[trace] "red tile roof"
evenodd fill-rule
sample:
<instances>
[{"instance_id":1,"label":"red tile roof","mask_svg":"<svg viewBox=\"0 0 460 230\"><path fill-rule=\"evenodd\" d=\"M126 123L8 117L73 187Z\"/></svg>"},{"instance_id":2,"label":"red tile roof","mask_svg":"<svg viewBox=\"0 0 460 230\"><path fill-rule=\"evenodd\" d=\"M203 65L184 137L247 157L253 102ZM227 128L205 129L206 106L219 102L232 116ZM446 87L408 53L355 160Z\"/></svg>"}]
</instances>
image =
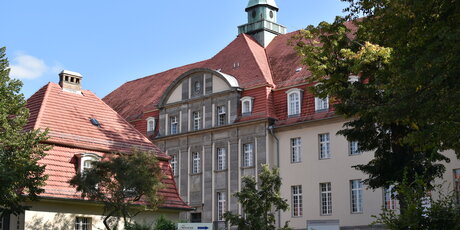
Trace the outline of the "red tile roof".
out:
<instances>
[{"instance_id":1,"label":"red tile roof","mask_svg":"<svg viewBox=\"0 0 460 230\"><path fill-rule=\"evenodd\" d=\"M160 160L160 164L166 177L161 181L167 186L159 193L165 196L165 201L162 207L187 209L191 208L182 201L177 192L176 187L168 161L169 157L163 153L143 135L94 94L86 90L82 90L82 94L71 93L63 91L60 86L54 83L48 83L27 100L27 106L30 112L30 117L25 129L49 129L49 138L46 142L54 145L53 149L47 152L47 156L39 162L46 165L45 174L49 175L43 196L52 198L81 199L80 195L68 182L76 173L76 167L75 154L92 152L101 156L115 152L129 152L134 148L156 152ZM90 117L99 120L100 127L95 126L90 121Z\"/></svg>"},{"instance_id":2,"label":"red tile roof","mask_svg":"<svg viewBox=\"0 0 460 230\"><path fill-rule=\"evenodd\" d=\"M306 80L311 74L307 67L301 63L301 58L290 43L291 38L301 32L296 31L286 34L276 36L272 42L265 48L260 45L249 35L241 34L227 46L213 57L204 61L181 67L126 83L107 95L103 100L130 122L142 118L144 113L157 109L156 105L170 84L182 74L191 69L198 68L218 69L222 72L233 76L238 80L240 87L246 90L261 87L268 89L265 94L266 100L262 102L259 100L254 104L263 102L265 111L259 112L251 117L242 117L237 121L242 121L264 117L283 119L287 116L287 111L276 107L282 106L276 101L286 100L285 95L271 91L274 90L281 90L307 84ZM356 31L356 27L351 21L344 24L353 31ZM245 96L256 96L244 93ZM285 115L278 112L283 110Z\"/></svg>"}]
</instances>

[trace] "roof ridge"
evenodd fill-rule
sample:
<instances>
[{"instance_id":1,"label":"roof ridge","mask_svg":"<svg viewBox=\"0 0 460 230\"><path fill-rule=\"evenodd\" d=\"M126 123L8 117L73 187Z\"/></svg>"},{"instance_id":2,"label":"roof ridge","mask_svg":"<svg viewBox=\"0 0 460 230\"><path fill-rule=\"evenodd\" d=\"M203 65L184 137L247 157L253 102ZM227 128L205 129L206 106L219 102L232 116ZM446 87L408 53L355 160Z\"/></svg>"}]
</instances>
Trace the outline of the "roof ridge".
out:
<instances>
[{"instance_id":1,"label":"roof ridge","mask_svg":"<svg viewBox=\"0 0 460 230\"><path fill-rule=\"evenodd\" d=\"M49 83L44 86L45 87L46 87L44 94L42 98L42 101L39 108L40 108L37 114L37 117L35 123L33 127L34 130L38 128L38 125L41 119L43 112L43 111L45 108L45 104L47 100L46 100L49 94L50 89L50 85L54 83L50 82L47 82Z\"/></svg>"},{"instance_id":2,"label":"roof ridge","mask_svg":"<svg viewBox=\"0 0 460 230\"><path fill-rule=\"evenodd\" d=\"M259 70L266 81L268 83L274 85L273 77L272 76L271 67L269 63L268 58L266 51L266 49L260 45L257 41L245 34L243 34L243 37L252 55L251 55L257 65ZM270 76L266 76L265 75L263 69L261 65L255 56L255 52L252 48L248 41L250 40L255 43L261 48L262 48L264 52L263 52L265 57L264 57L267 62L267 63L269 70ZM267 79L267 77L271 78L269 79Z\"/></svg>"}]
</instances>

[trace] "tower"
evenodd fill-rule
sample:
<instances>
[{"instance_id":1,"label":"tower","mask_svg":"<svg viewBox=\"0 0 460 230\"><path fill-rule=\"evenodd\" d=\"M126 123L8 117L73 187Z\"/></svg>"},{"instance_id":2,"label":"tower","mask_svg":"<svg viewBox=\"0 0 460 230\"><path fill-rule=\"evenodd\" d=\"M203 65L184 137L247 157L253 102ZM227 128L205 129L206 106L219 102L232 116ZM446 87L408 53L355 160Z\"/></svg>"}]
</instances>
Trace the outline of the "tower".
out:
<instances>
[{"instance_id":1,"label":"tower","mask_svg":"<svg viewBox=\"0 0 460 230\"><path fill-rule=\"evenodd\" d=\"M274 0L250 0L245 10L248 15L248 23L238 27L239 34L244 33L248 34L254 37L263 47L267 47L268 45L277 35L286 33L286 28L283 26L277 23L277 13L279 9L276 4Z\"/></svg>"}]
</instances>

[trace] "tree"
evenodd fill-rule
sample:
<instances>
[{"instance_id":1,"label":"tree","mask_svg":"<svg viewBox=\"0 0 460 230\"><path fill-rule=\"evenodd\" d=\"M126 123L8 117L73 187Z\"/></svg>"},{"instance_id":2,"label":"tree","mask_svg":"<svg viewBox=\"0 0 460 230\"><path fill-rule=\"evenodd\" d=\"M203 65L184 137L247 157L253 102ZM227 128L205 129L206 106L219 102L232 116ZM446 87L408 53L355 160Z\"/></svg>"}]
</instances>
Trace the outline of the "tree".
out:
<instances>
[{"instance_id":1,"label":"tree","mask_svg":"<svg viewBox=\"0 0 460 230\"><path fill-rule=\"evenodd\" d=\"M428 190L432 188L431 182L445 171L442 161L450 162L441 152L448 149L454 149L459 157L460 121L460 84L458 78L460 71L459 63L460 59L460 27L458 23L459 1L427 0L410 1L342 0L350 3L350 7L346 9L349 13L346 19L339 17L331 24L323 22L316 27L310 26L293 40L296 49L303 58L303 63L309 66L312 75L308 80L319 84L312 88L313 93L321 97L331 96L336 113L350 119L339 133L351 141L358 141L362 151L375 151L375 158L365 165L357 165L356 168L370 176L366 181L371 188L385 187L394 183L401 184L405 170L411 182L415 181L415 174L419 176L426 184ZM357 15L366 17L356 19Z\"/></svg>"},{"instance_id":2,"label":"tree","mask_svg":"<svg viewBox=\"0 0 460 230\"><path fill-rule=\"evenodd\" d=\"M42 186L44 186L47 178L44 174L45 166L38 163L45 155L45 151L50 150L49 146L42 143L47 139L47 131L43 132L36 130L25 131L24 127L27 123L29 115L28 109L25 106L26 102L23 95L19 93L22 83L20 80L9 78L8 60L5 56L5 47L0 48L0 186L0 216L11 214L17 215L24 212L27 208L23 205L26 200L37 200L39 194L43 192Z\"/></svg>"},{"instance_id":3,"label":"tree","mask_svg":"<svg viewBox=\"0 0 460 230\"><path fill-rule=\"evenodd\" d=\"M162 200L157 191L162 187L161 180L163 176L161 169L154 153L135 150L130 153L119 153L96 162L92 162L92 168L86 170L82 173L78 173L70 180L70 184L77 188L81 192L82 197L87 197L91 200L104 203L104 225L109 230L111 229L109 222L110 217L123 218L125 225L129 224L129 218L133 217L141 211L147 209L155 210Z\"/></svg>"},{"instance_id":4,"label":"tree","mask_svg":"<svg viewBox=\"0 0 460 230\"><path fill-rule=\"evenodd\" d=\"M427 195L426 190L426 186L424 181L417 178L415 181L410 184L407 180L404 180L397 190L397 194L402 194L406 201L406 205L402 207L398 212L394 210L388 210L384 209L382 213L378 216L373 216L378 219L373 224L384 224L387 229L394 230L416 229L433 230L445 230L460 229L460 206L456 205L455 197L451 194L446 195L440 190L441 186L435 186L436 190ZM435 198L431 195L435 192L439 196Z\"/></svg>"},{"instance_id":5,"label":"tree","mask_svg":"<svg viewBox=\"0 0 460 230\"><path fill-rule=\"evenodd\" d=\"M257 183L254 177L243 177L242 181L244 185L240 192L235 193L234 195L242 206L245 215L240 215L227 212L223 215L226 221L230 222L230 225L235 226L240 230L275 230L275 217L274 212L281 210L285 212L288 208L287 200L280 197L281 179L279 175L279 169L270 170L268 165L262 165L261 171L259 174L260 184ZM287 230L289 229L287 221L282 229Z\"/></svg>"}]
</instances>

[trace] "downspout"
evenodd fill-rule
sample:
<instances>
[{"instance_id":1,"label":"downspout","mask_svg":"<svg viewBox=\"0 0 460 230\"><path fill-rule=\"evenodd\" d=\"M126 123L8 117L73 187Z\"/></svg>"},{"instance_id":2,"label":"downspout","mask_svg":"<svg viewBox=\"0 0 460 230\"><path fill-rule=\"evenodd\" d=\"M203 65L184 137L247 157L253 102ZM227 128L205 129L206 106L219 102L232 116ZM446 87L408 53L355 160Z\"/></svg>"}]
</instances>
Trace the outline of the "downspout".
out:
<instances>
[{"instance_id":1,"label":"downspout","mask_svg":"<svg viewBox=\"0 0 460 230\"><path fill-rule=\"evenodd\" d=\"M280 153L279 140L277 136L275 135L274 130L274 124L275 120L274 119L269 121L270 125L268 126L268 130L273 137L275 138L276 142L276 160L277 158L276 165L276 166L279 170L280 166ZM278 228L281 228L281 212L282 211L278 210Z\"/></svg>"}]
</instances>

